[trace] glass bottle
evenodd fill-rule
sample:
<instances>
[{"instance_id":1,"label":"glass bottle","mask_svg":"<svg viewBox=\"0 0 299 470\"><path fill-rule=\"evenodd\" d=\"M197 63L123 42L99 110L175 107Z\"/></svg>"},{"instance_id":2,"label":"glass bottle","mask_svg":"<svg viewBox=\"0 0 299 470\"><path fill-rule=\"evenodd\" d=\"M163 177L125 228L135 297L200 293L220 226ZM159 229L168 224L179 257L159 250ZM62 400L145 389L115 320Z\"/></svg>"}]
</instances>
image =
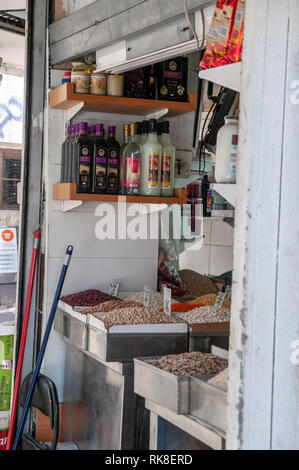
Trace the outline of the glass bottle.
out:
<instances>
[{"instance_id":1,"label":"glass bottle","mask_svg":"<svg viewBox=\"0 0 299 470\"><path fill-rule=\"evenodd\" d=\"M121 144L120 151L120 192L121 194L125 194L125 173L124 175L125 168L124 151L129 141L129 126L130 125L126 124L123 127L123 143Z\"/></svg>"},{"instance_id":2,"label":"glass bottle","mask_svg":"<svg viewBox=\"0 0 299 470\"><path fill-rule=\"evenodd\" d=\"M173 195L174 182L175 168L175 148L172 144L170 135L169 130L169 121L165 121L161 123L161 137L160 141L163 149L162 153L161 170L161 196L165 196L172 197Z\"/></svg>"},{"instance_id":3,"label":"glass bottle","mask_svg":"<svg viewBox=\"0 0 299 470\"><path fill-rule=\"evenodd\" d=\"M138 144L141 144L142 142L142 122L137 122L136 125L137 127L136 132L137 132L136 136L136 140Z\"/></svg>"},{"instance_id":4,"label":"glass bottle","mask_svg":"<svg viewBox=\"0 0 299 470\"><path fill-rule=\"evenodd\" d=\"M68 167L67 174L68 182L76 182L76 142L79 135L80 129L80 124L75 124L74 127L73 136L69 144L68 159Z\"/></svg>"},{"instance_id":5,"label":"glass bottle","mask_svg":"<svg viewBox=\"0 0 299 470\"><path fill-rule=\"evenodd\" d=\"M91 193L92 187L92 146L89 139L88 134L88 124L85 122L80 122L80 132L77 141L76 145L77 159L77 193Z\"/></svg>"},{"instance_id":6,"label":"glass bottle","mask_svg":"<svg viewBox=\"0 0 299 470\"><path fill-rule=\"evenodd\" d=\"M66 174L67 166L68 146L70 140L72 135L72 126L67 127L67 136L65 140L62 145L61 152L61 169L60 182L62 183L67 182Z\"/></svg>"},{"instance_id":7,"label":"glass bottle","mask_svg":"<svg viewBox=\"0 0 299 470\"><path fill-rule=\"evenodd\" d=\"M142 146L142 154L141 177L141 195L160 196L161 163L162 147L159 142L157 136L157 121L153 119L149 121L148 137L146 141Z\"/></svg>"},{"instance_id":8,"label":"glass bottle","mask_svg":"<svg viewBox=\"0 0 299 470\"><path fill-rule=\"evenodd\" d=\"M124 151L125 167L125 194L130 195L140 195L141 164L142 156L142 151L137 139L137 123L130 123L130 133L129 142Z\"/></svg>"},{"instance_id":9,"label":"glass bottle","mask_svg":"<svg viewBox=\"0 0 299 470\"><path fill-rule=\"evenodd\" d=\"M119 192L120 166L120 145L116 139L115 134L116 130L116 126L109 126L108 131L108 151L107 174L107 193L112 194L118 194Z\"/></svg>"},{"instance_id":10,"label":"glass bottle","mask_svg":"<svg viewBox=\"0 0 299 470\"><path fill-rule=\"evenodd\" d=\"M93 181L92 192L96 194L101 194L106 193L107 189L107 168L108 150L108 146L107 142L104 137L104 128L103 124L96 124L96 135L93 141Z\"/></svg>"},{"instance_id":11,"label":"glass bottle","mask_svg":"<svg viewBox=\"0 0 299 470\"><path fill-rule=\"evenodd\" d=\"M161 144L161 122L157 122L157 137L160 144Z\"/></svg>"}]
</instances>

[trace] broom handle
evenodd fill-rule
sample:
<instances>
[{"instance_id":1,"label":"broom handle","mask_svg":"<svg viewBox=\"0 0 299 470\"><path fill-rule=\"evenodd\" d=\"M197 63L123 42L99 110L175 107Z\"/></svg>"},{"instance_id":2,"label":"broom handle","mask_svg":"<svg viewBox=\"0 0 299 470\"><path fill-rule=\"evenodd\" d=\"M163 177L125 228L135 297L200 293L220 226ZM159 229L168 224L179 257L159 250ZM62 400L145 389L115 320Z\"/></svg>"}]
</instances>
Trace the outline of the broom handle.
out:
<instances>
[{"instance_id":1,"label":"broom handle","mask_svg":"<svg viewBox=\"0 0 299 470\"><path fill-rule=\"evenodd\" d=\"M39 229L34 232L34 243L31 263L26 301L24 315L20 345L15 379L13 396L8 435L6 447L6 450L11 450L14 432L17 410L18 399L23 363L29 319L30 315L31 303L36 269L37 259L39 249L41 234Z\"/></svg>"},{"instance_id":2,"label":"broom handle","mask_svg":"<svg viewBox=\"0 0 299 470\"><path fill-rule=\"evenodd\" d=\"M20 422L16 435L12 450L17 450L24 428L25 424L28 414L31 402L35 387L41 367L50 333L54 320L57 308L58 303L60 298L66 274L73 251L73 247L69 246L66 251L66 255L60 276L58 283L56 292L47 324L43 340L37 360L35 368L27 395L26 400Z\"/></svg>"}]
</instances>

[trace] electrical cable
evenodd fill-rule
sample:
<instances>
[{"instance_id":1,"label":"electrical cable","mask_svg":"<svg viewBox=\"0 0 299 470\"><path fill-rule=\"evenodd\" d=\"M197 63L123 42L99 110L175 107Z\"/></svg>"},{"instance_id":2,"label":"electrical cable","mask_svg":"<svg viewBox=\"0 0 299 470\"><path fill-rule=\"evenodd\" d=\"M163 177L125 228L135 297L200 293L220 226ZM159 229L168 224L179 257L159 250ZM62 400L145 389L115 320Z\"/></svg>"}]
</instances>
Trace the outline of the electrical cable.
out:
<instances>
[{"instance_id":1,"label":"electrical cable","mask_svg":"<svg viewBox=\"0 0 299 470\"><path fill-rule=\"evenodd\" d=\"M202 9L200 10L202 21L202 30L203 28L202 35L202 39L201 44L200 44L197 32L196 33L195 27L194 27L190 18L187 6L187 0L184 0L184 5L185 15L188 23L193 34L195 39L196 39L197 45L198 50L201 50L204 46L206 33L205 32L205 17L204 12Z\"/></svg>"}]
</instances>

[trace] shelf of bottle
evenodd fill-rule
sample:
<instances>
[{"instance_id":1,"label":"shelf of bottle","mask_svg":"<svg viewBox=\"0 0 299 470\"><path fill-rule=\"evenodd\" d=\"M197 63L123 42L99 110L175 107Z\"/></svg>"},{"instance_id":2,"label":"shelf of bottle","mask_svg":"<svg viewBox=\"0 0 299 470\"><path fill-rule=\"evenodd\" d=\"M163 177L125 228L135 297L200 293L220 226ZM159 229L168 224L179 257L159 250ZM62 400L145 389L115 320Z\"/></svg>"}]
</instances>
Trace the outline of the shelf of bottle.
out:
<instances>
[{"instance_id":1,"label":"shelf of bottle","mask_svg":"<svg viewBox=\"0 0 299 470\"><path fill-rule=\"evenodd\" d=\"M96 112L120 114L143 115L145 116L165 109L169 118L197 110L197 94L189 94L189 102L179 102L129 98L124 97L104 96L88 94L81 94L75 93L73 83L66 83L49 92L49 106L54 109L69 110L80 103L84 103L83 110L87 111Z\"/></svg>"},{"instance_id":2,"label":"shelf of bottle","mask_svg":"<svg viewBox=\"0 0 299 470\"><path fill-rule=\"evenodd\" d=\"M100 202L119 202L120 198L126 197L125 203L155 204L167 204L165 205L177 204L181 205L186 204L187 190L184 188L174 188L174 197L136 196L127 196L104 194L97 194L77 193L76 187L76 183L55 183L53 190L53 199L63 201Z\"/></svg>"}]
</instances>

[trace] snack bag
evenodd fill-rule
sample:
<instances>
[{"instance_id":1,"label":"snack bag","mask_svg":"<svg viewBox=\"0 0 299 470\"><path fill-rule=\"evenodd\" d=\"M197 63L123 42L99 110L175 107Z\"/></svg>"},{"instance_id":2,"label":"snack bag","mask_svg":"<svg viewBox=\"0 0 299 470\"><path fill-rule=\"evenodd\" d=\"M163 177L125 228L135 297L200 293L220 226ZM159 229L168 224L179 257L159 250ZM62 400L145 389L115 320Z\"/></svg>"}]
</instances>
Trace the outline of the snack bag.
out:
<instances>
[{"instance_id":1,"label":"snack bag","mask_svg":"<svg viewBox=\"0 0 299 470\"><path fill-rule=\"evenodd\" d=\"M10 414L9 412L1 412L0 410L0 451L2 450L6 450L6 446L9 428L9 424Z\"/></svg>"},{"instance_id":2,"label":"snack bag","mask_svg":"<svg viewBox=\"0 0 299 470\"><path fill-rule=\"evenodd\" d=\"M220 22L222 11L225 1L226 0L218 0L215 9L214 13L207 38L206 50L202 59L200 63L200 69L202 70L210 68L213 55L214 47L218 29L218 26Z\"/></svg>"},{"instance_id":3,"label":"snack bag","mask_svg":"<svg viewBox=\"0 0 299 470\"><path fill-rule=\"evenodd\" d=\"M219 23L218 28L213 55L211 67L215 67L225 65L231 63L228 57L228 48L230 43L231 35L233 28L238 2L238 0L226 0L222 10L221 18Z\"/></svg>"},{"instance_id":4,"label":"snack bag","mask_svg":"<svg viewBox=\"0 0 299 470\"><path fill-rule=\"evenodd\" d=\"M243 32L244 28L245 6L245 0L239 0L237 7L234 23L233 29L231 35L230 44L228 50L228 57L231 62L238 62L241 60L242 52Z\"/></svg>"}]
</instances>

